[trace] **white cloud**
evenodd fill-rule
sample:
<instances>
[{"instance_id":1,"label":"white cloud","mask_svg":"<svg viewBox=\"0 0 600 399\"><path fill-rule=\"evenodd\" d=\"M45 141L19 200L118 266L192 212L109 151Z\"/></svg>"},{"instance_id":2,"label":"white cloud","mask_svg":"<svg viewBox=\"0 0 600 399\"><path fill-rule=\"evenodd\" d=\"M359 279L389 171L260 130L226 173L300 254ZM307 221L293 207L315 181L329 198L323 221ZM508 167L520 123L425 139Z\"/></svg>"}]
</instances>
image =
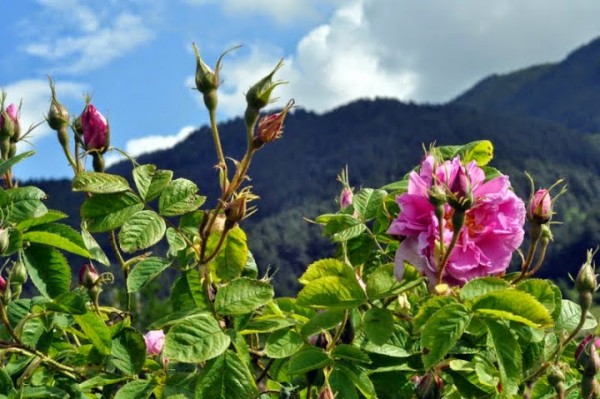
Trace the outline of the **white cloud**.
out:
<instances>
[{"instance_id":1,"label":"white cloud","mask_svg":"<svg viewBox=\"0 0 600 399\"><path fill-rule=\"evenodd\" d=\"M30 126L43 122L41 125L34 129L28 139L28 141L33 143L48 134L53 132L44 121L49 108L51 96L48 81L44 80L24 80L12 83L2 88L8 93L6 106L11 103L19 104L22 99L22 105L20 117L20 122L22 133L26 132ZM86 85L76 82L62 82L58 81L56 85L58 100L66 104L70 100L81 99L86 89Z\"/></svg>"},{"instance_id":2,"label":"white cloud","mask_svg":"<svg viewBox=\"0 0 600 399\"><path fill-rule=\"evenodd\" d=\"M354 0L343 3L326 23L312 29L298 43L293 54L285 54L286 65L277 75L291 83L276 90L277 95L285 99L293 97L300 106L317 111L324 111L358 98L369 97L392 97L400 99L433 102L448 101L485 76L498 72L506 72L538 63L560 60L570 51L600 34L596 16L600 14L600 2L581 0L548 3L544 0L485 2L477 0L415 2L411 0ZM220 98L220 108L227 116L240 115L245 107L243 95L251 85L271 69L282 56L282 50L270 46L253 45L245 56L225 58L222 76L225 82ZM238 5L247 3L228 0Z\"/></svg>"},{"instance_id":3,"label":"white cloud","mask_svg":"<svg viewBox=\"0 0 600 399\"><path fill-rule=\"evenodd\" d=\"M322 10L328 8L333 3L342 2L339 0L330 0L326 1L322 0L248 0L185 0L188 4L201 6L207 4L216 3L222 6L226 12L233 13L242 16L252 13L262 14L272 18L277 24L288 24L302 20L313 20L319 18Z\"/></svg>"},{"instance_id":4,"label":"white cloud","mask_svg":"<svg viewBox=\"0 0 600 399\"><path fill-rule=\"evenodd\" d=\"M125 150L131 157L137 157L140 155L160 150L164 150L172 148L179 143L183 141L192 133L197 129L193 126L185 126L179 130L179 132L173 135L152 135L144 137L128 140L125 146ZM122 155L116 152L112 152L104 158L107 166L112 165L124 159Z\"/></svg>"},{"instance_id":5,"label":"white cloud","mask_svg":"<svg viewBox=\"0 0 600 399\"><path fill-rule=\"evenodd\" d=\"M112 25L98 30L93 30L78 36L60 37L54 40L42 41L26 45L23 49L26 53L53 61L59 61L68 63L61 68L61 72L74 73L79 73L101 67L153 38L153 32L145 26L141 17L128 13L122 13L115 17Z\"/></svg>"}]
</instances>

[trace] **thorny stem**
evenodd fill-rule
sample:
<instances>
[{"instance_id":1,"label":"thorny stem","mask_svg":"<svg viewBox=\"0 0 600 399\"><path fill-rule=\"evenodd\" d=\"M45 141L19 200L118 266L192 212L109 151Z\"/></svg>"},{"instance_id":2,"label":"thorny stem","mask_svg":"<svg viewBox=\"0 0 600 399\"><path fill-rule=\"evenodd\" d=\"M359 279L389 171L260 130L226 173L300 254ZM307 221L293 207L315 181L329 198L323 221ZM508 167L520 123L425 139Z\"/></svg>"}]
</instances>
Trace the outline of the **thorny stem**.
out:
<instances>
[{"instance_id":1,"label":"thorny stem","mask_svg":"<svg viewBox=\"0 0 600 399\"><path fill-rule=\"evenodd\" d=\"M539 242L539 236L533 239L529 247L527 258L525 260L522 265L520 275L516 279L512 281L513 285L517 283L523 279L528 275L529 268L532 262ZM545 253L545 247L544 250Z\"/></svg>"},{"instance_id":2,"label":"thorny stem","mask_svg":"<svg viewBox=\"0 0 600 399\"><path fill-rule=\"evenodd\" d=\"M209 115L211 127L211 131L217 154L219 164L218 167L219 167L220 185L222 190L225 190L228 184L228 178L227 167L222 147L220 140L220 136L218 131L218 127L216 119L216 109L212 108L214 109L209 109Z\"/></svg>"},{"instance_id":3,"label":"thorny stem","mask_svg":"<svg viewBox=\"0 0 600 399\"><path fill-rule=\"evenodd\" d=\"M442 279L448 259L457 242L459 237L460 229L458 229L453 232L453 235L450 243L445 253L437 273L437 283L440 284L442 283Z\"/></svg>"},{"instance_id":4,"label":"thorny stem","mask_svg":"<svg viewBox=\"0 0 600 399\"><path fill-rule=\"evenodd\" d=\"M541 267L545 258L546 253L548 246L549 242L546 242L542 244L538 258L538 259L536 263L529 273L527 273L527 277L534 275Z\"/></svg>"},{"instance_id":5,"label":"thorny stem","mask_svg":"<svg viewBox=\"0 0 600 399\"><path fill-rule=\"evenodd\" d=\"M128 276L129 272L129 268L126 263L122 256L118 247L115 231L113 229L110 233L111 246L119 264L123 271L125 281L127 281ZM126 293L126 311L128 315L131 311L131 295L128 293Z\"/></svg>"}]
</instances>

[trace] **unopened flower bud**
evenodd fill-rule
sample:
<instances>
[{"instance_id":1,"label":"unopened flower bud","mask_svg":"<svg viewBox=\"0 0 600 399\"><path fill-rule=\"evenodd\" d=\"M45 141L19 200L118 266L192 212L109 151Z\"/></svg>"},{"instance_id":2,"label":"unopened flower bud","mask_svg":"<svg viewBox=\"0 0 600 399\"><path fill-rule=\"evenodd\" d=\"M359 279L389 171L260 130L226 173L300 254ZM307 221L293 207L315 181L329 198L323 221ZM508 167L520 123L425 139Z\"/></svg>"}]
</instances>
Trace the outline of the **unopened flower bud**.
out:
<instances>
[{"instance_id":1,"label":"unopened flower bud","mask_svg":"<svg viewBox=\"0 0 600 399\"><path fill-rule=\"evenodd\" d=\"M50 81L51 95L52 95L50 108L48 114L46 118L49 126L54 130L58 132L65 131L65 134L70 122L70 116L67 108L59 102L57 98L54 84L51 78ZM61 145L63 144L61 139Z\"/></svg>"},{"instance_id":2,"label":"unopened flower bud","mask_svg":"<svg viewBox=\"0 0 600 399\"><path fill-rule=\"evenodd\" d=\"M200 55L198 48L194 42L193 44L196 61L196 68L195 81L196 87L201 93L206 94L217 89L220 84L218 74L218 68L216 73L203 61Z\"/></svg>"},{"instance_id":3,"label":"unopened flower bud","mask_svg":"<svg viewBox=\"0 0 600 399\"><path fill-rule=\"evenodd\" d=\"M435 207L443 206L447 201L447 194L445 190L441 186L437 184L433 184L429 190L429 202Z\"/></svg>"},{"instance_id":4,"label":"unopened flower bud","mask_svg":"<svg viewBox=\"0 0 600 399\"><path fill-rule=\"evenodd\" d=\"M598 354L598 350L600 347L600 338L595 337L592 335L587 335L581 342L576 349L575 354L575 361L583 375L595 376L600 370L600 357Z\"/></svg>"},{"instance_id":5,"label":"unopened flower bud","mask_svg":"<svg viewBox=\"0 0 600 399\"><path fill-rule=\"evenodd\" d=\"M19 137L20 133L19 116L19 109L13 102L7 108L0 111L0 136L9 137Z\"/></svg>"},{"instance_id":6,"label":"unopened flower bud","mask_svg":"<svg viewBox=\"0 0 600 399\"><path fill-rule=\"evenodd\" d=\"M246 203L248 199L244 196L239 196L227 204L224 211L226 220L225 221L225 229L229 229L233 227L237 223L244 219L246 215L247 207Z\"/></svg>"},{"instance_id":7,"label":"unopened flower bud","mask_svg":"<svg viewBox=\"0 0 600 399\"><path fill-rule=\"evenodd\" d=\"M326 349L328 344L327 338L325 334L323 333L319 333L314 335L313 335L308 338L308 342L309 344L322 349Z\"/></svg>"},{"instance_id":8,"label":"unopened flower bud","mask_svg":"<svg viewBox=\"0 0 600 399\"><path fill-rule=\"evenodd\" d=\"M442 391L443 385L443 381L440 377L432 373L428 373L419 379L416 391L417 397L420 399L440 399Z\"/></svg>"},{"instance_id":9,"label":"unopened flower bud","mask_svg":"<svg viewBox=\"0 0 600 399\"><path fill-rule=\"evenodd\" d=\"M547 379L549 385L553 387L559 398L565 397L564 396L565 391L566 393L565 376L562 371L559 367L555 365L551 365L548 372Z\"/></svg>"},{"instance_id":10,"label":"unopened flower bud","mask_svg":"<svg viewBox=\"0 0 600 399\"><path fill-rule=\"evenodd\" d=\"M536 222L542 224L549 222L552 216L552 203L549 191L545 189L540 189L532 196L530 200L528 212L528 216L531 221Z\"/></svg>"},{"instance_id":11,"label":"unopened flower bud","mask_svg":"<svg viewBox=\"0 0 600 399\"><path fill-rule=\"evenodd\" d=\"M324 385L319 393L318 399L335 399L336 397L333 392L330 386L326 385L325 386Z\"/></svg>"},{"instance_id":12,"label":"unopened flower bud","mask_svg":"<svg viewBox=\"0 0 600 399\"><path fill-rule=\"evenodd\" d=\"M462 166L457 169L456 175L453 180L449 185L450 194L448 197L448 201L449 205L456 210L466 211L473 205L473 194L470 180L463 167Z\"/></svg>"},{"instance_id":13,"label":"unopened flower bud","mask_svg":"<svg viewBox=\"0 0 600 399\"><path fill-rule=\"evenodd\" d=\"M277 70L281 68L283 64L283 60L281 60L272 71L249 89L246 96L247 107L245 113L245 122L248 127L253 126L259 115L259 111L270 102L272 91L279 85L285 83L281 81L273 82L273 77Z\"/></svg>"},{"instance_id":14,"label":"unopened flower bud","mask_svg":"<svg viewBox=\"0 0 600 399\"><path fill-rule=\"evenodd\" d=\"M7 284L5 279L1 276L0 277L0 293L4 293L6 289Z\"/></svg>"},{"instance_id":15,"label":"unopened flower bud","mask_svg":"<svg viewBox=\"0 0 600 399\"><path fill-rule=\"evenodd\" d=\"M288 112L294 106L294 100L290 100L284 109L280 112L263 117L258 123L257 132L253 140L253 148L256 149L260 148L265 144L269 143L281 137L283 133L283 124Z\"/></svg>"},{"instance_id":16,"label":"unopened flower bud","mask_svg":"<svg viewBox=\"0 0 600 399\"><path fill-rule=\"evenodd\" d=\"M587 254L587 258L586 262L582 265L579 271L575 280L575 287L579 293L594 293L597 288L597 280L594 269L592 264L593 252L589 250Z\"/></svg>"},{"instance_id":17,"label":"unopened flower bud","mask_svg":"<svg viewBox=\"0 0 600 399\"><path fill-rule=\"evenodd\" d=\"M159 355L162 351L164 346L165 338L165 333L161 330L151 330L144 335L145 345L146 343L147 354L152 356Z\"/></svg>"},{"instance_id":18,"label":"unopened flower bud","mask_svg":"<svg viewBox=\"0 0 600 399\"><path fill-rule=\"evenodd\" d=\"M18 261L14 263L14 264L10 272L10 282L12 286L12 284L23 285L27 281L28 277L28 273L26 267L22 261Z\"/></svg>"},{"instance_id":19,"label":"unopened flower bud","mask_svg":"<svg viewBox=\"0 0 600 399\"><path fill-rule=\"evenodd\" d=\"M110 132L109 124L103 115L91 104L87 104L80 118L84 144L87 151L96 150L101 153L105 152L109 146Z\"/></svg>"},{"instance_id":20,"label":"unopened flower bud","mask_svg":"<svg viewBox=\"0 0 600 399\"><path fill-rule=\"evenodd\" d=\"M398 295L397 301L398 301L399 308L403 310L409 310L411 309L411 305L407 295L406 293L400 293L402 294Z\"/></svg>"},{"instance_id":21,"label":"unopened flower bud","mask_svg":"<svg viewBox=\"0 0 600 399\"><path fill-rule=\"evenodd\" d=\"M98 279L99 275L97 271L93 265L89 264L84 264L79 271L79 281L81 285L89 289L95 286Z\"/></svg>"},{"instance_id":22,"label":"unopened flower bud","mask_svg":"<svg viewBox=\"0 0 600 399\"><path fill-rule=\"evenodd\" d=\"M353 192L351 188L347 187L345 187L342 191L340 195L339 202L341 210L342 209L344 209L352 205L353 201Z\"/></svg>"}]
</instances>

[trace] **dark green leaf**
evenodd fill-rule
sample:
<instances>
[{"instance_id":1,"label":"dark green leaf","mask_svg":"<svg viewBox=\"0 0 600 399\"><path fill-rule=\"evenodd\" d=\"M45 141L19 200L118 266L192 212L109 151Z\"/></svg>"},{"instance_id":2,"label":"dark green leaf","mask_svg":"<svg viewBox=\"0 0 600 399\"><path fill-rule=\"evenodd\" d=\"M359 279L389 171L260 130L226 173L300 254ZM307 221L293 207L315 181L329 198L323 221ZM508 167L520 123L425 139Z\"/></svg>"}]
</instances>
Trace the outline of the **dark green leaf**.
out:
<instances>
[{"instance_id":1,"label":"dark green leaf","mask_svg":"<svg viewBox=\"0 0 600 399\"><path fill-rule=\"evenodd\" d=\"M130 382L123 386L117 393L113 399L145 399L149 398L153 391L155 387L155 382L139 379Z\"/></svg>"},{"instance_id":2,"label":"dark green leaf","mask_svg":"<svg viewBox=\"0 0 600 399\"><path fill-rule=\"evenodd\" d=\"M489 319L486 323L491 339L492 344L495 351L502 384L502 397L513 398L517 394L520 381L522 360L521 348L508 327L501 323Z\"/></svg>"},{"instance_id":3,"label":"dark green leaf","mask_svg":"<svg viewBox=\"0 0 600 399\"><path fill-rule=\"evenodd\" d=\"M87 229L86 224L82 221L81 228L81 235L87 249L91 256L91 258L106 266L110 266L110 262L106 255L100 246L94 238Z\"/></svg>"},{"instance_id":4,"label":"dark green leaf","mask_svg":"<svg viewBox=\"0 0 600 399\"><path fill-rule=\"evenodd\" d=\"M127 289L130 293L138 291L145 286L163 271L170 266L171 262L163 258L155 257L150 257L138 262L131 271L127 279Z\"/></svg>"},{"instance_id":5,"label":"dark green leaf","mask_svg":"<svg viewBox=\"0 0 600 399\"><path fill-rule=\"evenodd\" d=\"M274 293L273 288L269 282L246 278L238 278L222 286L218 291L215 298L215 307L218 313L225 315L240 315L252 312L272 299Z\"/></svg>"},{"instance_id":6,"label":"dark green leaf","mask_svg":"<svg viewBox=\"0 0 600 399\"><path fill-rule=\"evenodd\" d=\"M89 311L83 315L74 315L75 320L85 335L92 343L97 351L103 354L107 355L111 353L112 342L111 341L111 333L109 329L96 313Z\"/></svg>"},{"instance_id":7,"label":"dark green leaf","mask_svg":"<svg viewBox=\"0 0 600 399\"><path fill-rule=\"evenodd\" d=\"M59 211L53 210L48 210L48 212L41 216L34 218L22 221L23 222L18 223L17 228L22 231L24 231L32 227L45 224L54 222L69 217L64 213Z\"/></svg>"},{"instance_id":8,"label":"dark green leaf","mask_svg":"<svg viewBox=\"0 0 600 399\"><path fill-rule=\"evenodd\" d=\"M435 313L439 310L452 303L456 303L456 299L449 296L436 296L432 297L420 307L414 321L414 330L420 330L431 317Z\"/></svg>"},{"instance_id":9,"label":"dark green leaf","mask_svg":"<svg viewBox=\"0 0 600 399\"><path fill-rule=\"evenodd\" d=\"M32 151L27 151L10 158L7 160L2 160L0 163L0 175L3 175L11 168L16 164L24 159L25 159L33 155L34 155L35 151L31 150Z\"/></svg>"},{"instance_id":10,"label":"dark green leaf","mask_svg":"<svg viewBox=\"0 0 600 399\"><path fill-rule=\"evenodd\" d=\"M288 330L280 330L271 334L267 340L264 351L271 358L275 359L288 357L292 355L302 348L304 341L300 335L295 330L290 329Z\"/></svg>"},{"instance_id":11,"label":"dark green leaf","mask_svg":"<svg viewBox=\"0 0 600 399\"><path fill-rule=\"evenodd\" d=\"M228 350L220 356L208 362L201 372L196 389L196 397L204 399L238 399L255 398L258 394L258 389L255 384L253 376L244 362L238 356L235 352Z\"/></svg>"},{"instance_id":12,"label":"dark green leaf","mask_svg":"<svg viewBox=\"0 0 600 399\"><path fill-rule=\"evenodd\" d=\"M246 265L249 251L248 251L246 234L241 228L235 227L229 231L219 252L215 259L209 263L210 270L215 272L217 278L223 281L228 281L240 277Z\"/></svg>"},{"instance_id":13,"label":"dark green leaf","mask_svg":"<svg viewBox=\"0 0 600 399\"><path fill-rule=\"evenodd\" d=\"M71 271L64 256L54 248L42 245L32 244L24 250L24 262L31 280L42 295L53 298L69 291L71 282Z\"/></svg>"},{"instance_id":14,"label":"dark green leaf","mask_svg":"<svg viewBox=\"0 0 600 399\"><path fill-rule=\"evenodd\" d=\"M146 346L143 336L136 330L132 328L123 328L112 340L112 350L111 354L113 365L126 374L135 375L140 372L144 364L146 357Z\"/></svg>"},{"instance_id":15,"label":"dark green leaf","mask_svg":"<svg viewBox=\"0 0 600 399\"><path fill-rule=\"evenodd\" d=\"M361 190L354 196L352 204L360 217L364 220L369 220L374 218L378 210L382 205L383 198L388 194L383 190L375 190L368 188L366 188Z\"/></svg>"},{"instance_id":16,"label":"dark green leaf","mask_svg":"<svg viewBox=\"0 0 600 399\"><path fill-rule=\"evenodd\" d=\"M0 207L5 215L5 219L9 222L18 223L25 221L25 220L39 217L47 213L47 208L41 200L46 199L46 195L43 191L36 187L17 187L2 192L7 195L0 196Z\"/></svg>"},{"instance_id":17,"label":"dark green leaf","mask_svg":"<svg viewBox=\"0 0 600 399\"><path fill-rule=\"evenodd\" d=\"M357 347L345 344L337 344L331 352L331 356L335 359L342 359L353 362L370 364L371 360L368 355ZM393 334L393 327L391 331Z\"/></svg>"},{"instance_id":18,"label":"dark green leaf","mask_svg":"<svg viewBox=\"0 0 600 399\"><path fill-rule=\"evenodd\" d=\"M450 303L434 313L424 326L421 338L421 345L423 353L423 364L425 369L429 369L441 361L452 348L461 336L470 320L471 315L466 307L458 303Z\"/></svg>"},{"instance_id":19,"label":"dark green leaf","mask_svg":"<svg viewBox=\"0 0 600 399\"><path fill-rule=\"evenodd\" d=\"M72 186L73 191L80 192L87 192L97 194L117 193L129 190L129 185L126 179L120 176L106 173L92 172L84 172L77 174L73 181Z\"/></svg>"},{"instance_id":20,"label":"dark green leaf","mask_svg":"<svg viewBox=\"0 0 600 399\"><path fill-rule=\"evenodd\" d=\"M165 233L166 228L166 224L163 218L153 211L149 210L143 210L138 212L128 219L124 223L119 234L119 243L123 251L127 253L132 253L152 246L162 239Z\"/></svg>"},{"instance_id":21,"label":"dark green leaf","mask_svg":"<svg viewBox=\"0 0 600 399\"><path fill-rule=\"evenodd\" d=\"M376 308L375 307L370 309L365 313L363 321L366 334L370 341L377 345L382 345L386 343L390 337L393 331L393 318L392 314L388 309Z\"/></svg>"},{"instance_id":22,"label":"dark green leaf","mask_svg":"<svg viewBox=\"0 0 600 399\"><path fill-rule=\"evenodd\" d=\"M297 303L301 305L330 308L350 308L358 306L362 304L366 301L365 293L355 277L347 278L336 276L326 276L310 282L298 293Z\"/></svg>"},{"instance_id":23,"label":"dark green leaf","mask_svg":"<svg viewBox=\"0 0 600 399\"><path fill-rule=\"evenodd\" d=\"M43 305L48 310L55 311L70 314L85 314L87 310L86 305L86 300L82 296L77 294L74 292L66 292L62 294L55 297L52 302L49 302Z\"/></svg>"},{"instance_id":24,"label":"dark green leaf","mask_svg":"<svg viewBox=\"0 0 600 399\"><path fill-rule=\"evenodd\" d=\"M75 230L69 226L62 224L46 224L33 227L28 231L23 234L22 241L47 245L87 258L91 258L91 255L87 249L81 235Z\"/></svg>"},{"instance_id":25,"label":"dark green leaf","mask_svg":"<svg viewBox=\"0 0 600 399\"><path fill-rule=\"evenodd\" d=\"M159 213L164 216L175 216L184 214L195 210L203 204L206 198L197 194L198 188L194 182L183 178L179 178L170 182L159 197Z\"/></svg>"},{"instance_id":26,"label":"dark green leaf","mask_svg":"<svg viewBox=\"0 0 600 399\"><path fill-rule=\"evenodd\" d=\"M137 196L129 192L122 193L104 194L98 194L86 199L81 208L81 217L87 222L88 231L93 232L106 232L115 229L119 227L135 214L145 208Z\"/></svg>"},{"instance_id":27,"label":"dark green leaf","mask_svg":"<svg viewBox=\"0 0 600 399\"><path fill-rule=\"evenodd\" d=\"M197 269L192 269L182 274L173 284L169 300L170 300L172 309L185 310L209 310L211 307L206 296L206 293L203 288L200 274Z\"/></svg>"},{"instance_id":28,"label":"dark green leaf","mask_svg":"<svg viewBox=\"0 0 600 399\"><path fill-rule=\"evenodd\" d=\"M164 189L168 186L171 181L173 174L173 172L169 170L157 170L156 166L152 164L148 164L144 165L141 165L133 169L133 178L141 198L148 202L160 195Z\"/></svg>"},{"instance_id":29,"label":"dark green leaf","mask_svg":"<svg viewBox=\"0 0 600 399\"><path fill-rule=\"evenodd\" d=\"M187 363L199 363L213 358L223 353L228 347L230 343L230 338L221 329L218 323L211 315L205 314L201 314L196 317L187 319L171 327L166 336L163 356L171 360Z\"/></svg>"},{"instance_id":30,"label":"dark green leaf","mask_svg":"<svg viewBox=\"0 0 600 399\"><path fill-rule=\"evenodd\" d=\"M313 347L306 347L291 357L289 361L288 370L289 374L296 374L305 373L311 370L320 369L330 365L332 361L325 352L320 349Z\"/></svg>"},{"instance_id":31,"label":"dark green leaf","mask_svg":"<svg viewBox=\"0 0 600 399\"><path fill-rule=\"evenodd\" d=\"M302 330L301 331L303 336L308 338L312 335L325 331L329 330L337 326L342 320L344 316L344 310L329 310L322 312L318 313L302 326Z\"/></svg>"},{"instance_id":32,"label":"dark green leaf","mask_svg":"<svg viewBox=\"0 0 600 399\"><path fill-rule=\"evenodd\" d=\"M460 296L461 300L465 301L469 301L481 296L490 292L508 288L511 287L509 283L497 277L484 277L471 280L464 285L460 292Z\"/></svg>"}]
</instances>

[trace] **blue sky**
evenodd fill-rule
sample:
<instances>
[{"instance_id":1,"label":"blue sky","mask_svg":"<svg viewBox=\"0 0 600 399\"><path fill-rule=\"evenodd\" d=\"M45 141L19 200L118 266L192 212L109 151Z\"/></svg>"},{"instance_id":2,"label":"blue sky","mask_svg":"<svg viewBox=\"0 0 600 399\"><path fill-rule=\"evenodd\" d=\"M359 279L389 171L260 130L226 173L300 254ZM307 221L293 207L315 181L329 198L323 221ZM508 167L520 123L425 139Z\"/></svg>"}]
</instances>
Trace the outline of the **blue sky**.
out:
<instances>
[{"instance_id":1,"label":"blue sky","mask_svg":"<svg viewBox=\"0 0 600 399\"><path fill-rule=\"evenodd\" d=\"M418 102L439 103L449 100L488 74L506 72L533 64L558 61L574 48L600 35L600 2L593 0L550 1L544 0L427 0L103 0L0 0L2 11L0 65L0 87L8 92L9 103L23 100L22 121L24 127L42 121L49 105L48 74L56 80L59 98L75 116L83 109L83 94L90 93L96 106L111 122L112 144L135 154L168 147L185 138L194 128L208 123L199 94L192 90L195 65L191 42L196 42L206 62L212 66L222 51L241 43L244 47L224 58L219 118L225 120L242 114L245 105L243 93L283 57L285 65L277 76L291 83L278 89L279 107L292 96L298 105L317 112L324 112L358 98L390 97ZM15 167L19 179L65 177L70 173L53 132L44 125L34 130L30 142L38 154ZM31 145L22 145L21 150L31 149Z\"/></svg>"}]
</instances>

